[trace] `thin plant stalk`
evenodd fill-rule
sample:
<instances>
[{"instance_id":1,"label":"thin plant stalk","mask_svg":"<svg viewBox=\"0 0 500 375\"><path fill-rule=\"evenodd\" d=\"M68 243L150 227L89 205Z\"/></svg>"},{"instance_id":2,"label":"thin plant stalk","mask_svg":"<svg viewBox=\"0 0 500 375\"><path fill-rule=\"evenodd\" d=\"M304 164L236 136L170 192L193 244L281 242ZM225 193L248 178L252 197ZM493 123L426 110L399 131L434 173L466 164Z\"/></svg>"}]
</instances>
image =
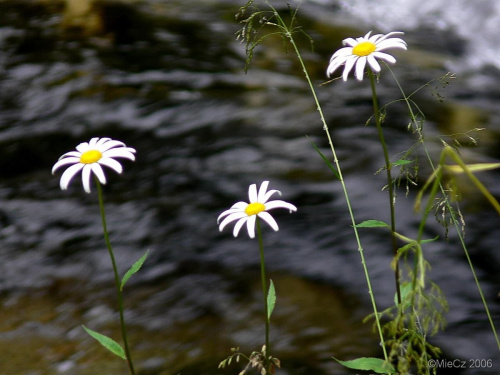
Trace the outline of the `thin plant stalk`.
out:
<instances>
[{"instance_id":1,"label":"thin plant stalk","mask_svg":"<svg viewBox=\"0 0 500 375\"><path fill-rule=\"evenodd\" d=\"M439 188L442 194L445 198L446 205L452 219L460 242L475 282L488 319L499 350L500 350L500 340L487 303L474 267L467 248L464 237L462 234L459 222L451 206L451 204L444 188L440 182L439 184ZM406 104L410 114L411 119L417 132L425 154L434 173L437 173L436 168L424 141L424 136L422 130L418 124L417 117L412 108L410 96L406 95L402 87L396 77L394 73L389 66L385 64L393 76Z\"/></svg>"},{"instance_id":2,"label":"thin plant stalk","mask_svg":"<svg viewBox=\"0 0 500 375\"><path fill-rule=\"evenodd\" d=\"M269 309L267 295L267 289L268 291L266 273L264 252L262 234L259 216L256 219L256 225L260 257L261 279L262 287L264 302L265 324L265 350L263 351L265 355L265 364L266 374L269 374L270 356L270 341L269 337L270 329Z\"/></svg>"},{"instance_id":3,"label":"thin plant stalk","mask_svg":"<svg viewBox=\"0 0 500 375\"><path fill-rule=\"evenodd\" d=\"M372 99L376 126L379 138L383 151L385 162L385 166L387 177L387 187L389 195L390 207L391 238L394 255L396 258L398 249L396 236L395 213L395 206L394 185L391 172L392 166L389 157L388 149L385 140L382 127L380 112L376 90L375 79L374 74L370 68L367 69L370 80L372 95ZM399 262L395 262L395 274L396 292L398 305L402 304L401 303L400 278L399 267Z\"/></svg>"},{"instance_id":4,"label":"thin plant stalk","mask_svg":"<svg viewBox=\"0 0 500 375\"><path fill-rule=\"evenodd\" d=\"M427 217L431 210L433 199L437 195L438 186L443 190L441 183L442 169L444 168L446 156L449 156L459 165L474 184L483 194L500 215L500 206L498 202L477 178L472 173L465 164L450 146L446 146L441 155L439 165L435 172L436 176L431 190L429 194L429 200L424 212L423 218L419 227L418 240L420 242L423 236L424 226ZM498 335L485 298L466 246L459 228L457 226L457 231L461 242L474 279L487 316L498 348L500 351L500 340ZM456 226L458 224L454 215L453 211L449 209L453 220ZM449 205L448 198L445 194L446 204Z\"/></svg>"},{"instance_id":5,"label":"thin plant stalk","mask_svg":"<svg viewBox=\"0 0 500 375\"><path fill-rule=\"evenodd\" d=\"M131 375L135 375L135 371L130 351L127 337L127 333L124 316L123 297L121 287L120 279L113 251L109 238L106 221L103 199L102 188L99 180L95 177L98 193L98 197L102 222L104 237L112 265L116 287L119 308L120 324L126 359Z\"/></svg>"},{"instance_id":6,"label":"thin plant stalk","mask_svg":"<svg viewBox=\"0 0 500 375\"><path fill-rule=\"evenodd\" d=\"M359 234L357 229L353 211L339 162L329 129L313 84L299 50L296 44L291 32L283 20L279 15L275 8L268 4L273 11L279 23L278 27L281 28L291 44L302 68L306 80L308 84L321 120L333 157L334 162L344 194L348 211L351 221L361 260L371 302L374 313L375 323L379 334L380 342L383 351L384 359L388 362L388 357L387 353L378 311L364 255L364 250L362 246Z\"/></svg>"}]
</instances>

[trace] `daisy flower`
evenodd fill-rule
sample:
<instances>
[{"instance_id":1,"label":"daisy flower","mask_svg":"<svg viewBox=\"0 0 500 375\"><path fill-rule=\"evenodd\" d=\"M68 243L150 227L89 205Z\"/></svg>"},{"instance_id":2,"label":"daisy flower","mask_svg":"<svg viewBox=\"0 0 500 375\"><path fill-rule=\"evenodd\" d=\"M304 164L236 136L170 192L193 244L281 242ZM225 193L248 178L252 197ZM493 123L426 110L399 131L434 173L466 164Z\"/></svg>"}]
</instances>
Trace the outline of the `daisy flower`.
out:
<instances>
[{"instance_id":1,"label":"daisy flower","mask_svg":"<svg viewBox=\"0 0 500 375\"><path fill-rule=\"evenodd\" d=\"M295 206L287 202L280 200L268 201L274 193L282 194L277 190L267 190L270 181L263 181L257 193L256 183L249 186L249 203L241 201L236 203L229 209L221 213L218 218L219 230L222 231L227 224L233 221L237 221L233 230L233 235L236 237L244 224L246 223L249 237L254 239L256 222L257 216L268 224L277 232L279 228L275 220L267 211L277 208L283 208L287 209L291 212L298 210ZM225 218L220 222L223 217Z\"/></svg>"},{"instance_id":2,"label":"daisy flower","mask_svg":"<svg viewBox=\"0 0 500 375\"><path fill-rule=\"evenodd\" d=\"M345 66L342 77L345 82L351 70L355 65L355 75L358 80L362 80L365 67L367 63L373 71L380 72L381 68L377 59L384 60L390 63L395 63L396 59L392 56L382 51L393 48L400 48L406 50L407 46L406 42L400 38L392 38L392 36L405 34L402 32L391 32L387 34L378 34L371 36L371 31L364 36L355 39L349 38L343 40L343 45L347 46L335 52L331 58L327 71L328 78L338 68L345 64Z\"/></svg>"},{"instance_id":3,"label":"daisy flower","mask_svg":"<svg viewBox=\"0 0 500 375\"><path fill-rule=\"evenodd\" d=\"M90 193L90 181L92 172L97 177L100 183L105 184L106 178L102 166L108 167L120 174L123 169L121 164L114 159L119 158L125 158L134 161L136 149L126 147L123 142L106 138L93 138L88 142L81 143L76 147L76 151L71 151L62 155L52 168L52 174L61 167L70 165L61 176L60 184L61 190L66 190L73 177L81 171L82 173L82 181L85 192Z\"/></svg>"}]
</instances>

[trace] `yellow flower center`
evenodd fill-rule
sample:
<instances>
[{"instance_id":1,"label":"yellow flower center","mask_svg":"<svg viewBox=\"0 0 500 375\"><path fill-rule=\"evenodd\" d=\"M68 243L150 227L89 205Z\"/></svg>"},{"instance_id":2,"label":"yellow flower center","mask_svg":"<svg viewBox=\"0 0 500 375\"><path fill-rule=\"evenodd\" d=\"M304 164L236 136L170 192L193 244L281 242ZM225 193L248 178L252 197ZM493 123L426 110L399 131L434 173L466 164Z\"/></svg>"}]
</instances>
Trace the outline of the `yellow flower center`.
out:
<instances>
[{"instance_id":1,"label":"yellow flower center","mask_svg":"<svg viewBox=\"0 0 500 375\"><path fill-rule=\"evenodd\" d=\"M101 159L102 155L101 151L95 150L90 150L83 153L80 158L80 162L84 164L91 164L96 162Z\"/></svg>"},{"instance_id":2,"label":"yellow flower center","mask_svg":"<svg viewBox=\"0 0 500 375\"><path fill-rule=\"evenodd\" d=\"M259 214L260 212L265 211L265 205L261 203L257 202L255 203L251 203L246 207L245 212L248 216L255 215Z\"/></svg>"},{"instance_id":3,"label":"yellow flower center","mask_svg":"<svg viewBox=\"0 0 500 375\"><path fill-rule=\"evenodd\" d=\"M352 52L354 55L361 56L365 56L369 55L375 51L376 50L376 46L373 42L365 41L358 44L354 47L353 48Z\"/></svg>"}]
</instances>

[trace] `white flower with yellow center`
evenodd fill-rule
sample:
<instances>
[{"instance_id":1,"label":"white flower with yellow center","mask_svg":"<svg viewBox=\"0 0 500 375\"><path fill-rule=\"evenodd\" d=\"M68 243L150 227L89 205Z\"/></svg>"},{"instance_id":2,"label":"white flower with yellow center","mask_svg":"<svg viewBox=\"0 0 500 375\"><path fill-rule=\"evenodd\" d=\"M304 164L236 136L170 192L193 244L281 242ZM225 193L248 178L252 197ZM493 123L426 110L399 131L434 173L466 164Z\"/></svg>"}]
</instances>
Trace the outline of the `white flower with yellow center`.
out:
<instances>
[{"instance_id":1,"label":"white flower with yellow center","mask_svg":"<svg viewBox=\"0 0 500 375\"><path fill-rule=\"evenodd\" d=\"M255 237L255 228L257 217L263 220L268 224L277 232L279 228L275 220L267 211L277 208L283 208L287 209L291 212L298 210L295 206L287 202L280 200L268 201L274 193L282 194L277 190L272 190L266 191L270 181L263 181L257 193L256 183L249 186L249 203L241 201L236 203L229 209L221 213L216 221L219 222L225 216L224 220L218 225L221 232L227 224L237 220L233 230L233 235L236 237L245 222L250 239Z\"/></svg>"},{"instance_id":2,"label":"white flower with yellow center","mask_svg":"<svg viewBox=\"0 0 500 375\"><path fill-rule=\"evenodd\" d=\"M134 161L136 149L128 147L122 142L108 138L93 138L88 142L81 143L76 147L76 151L71 151L63 154L52 168L52 175L59 167L70 165L61 176L60 184L61 190L66 190L73 177L81 171L82 173L82 181L84 189L87 193L91 192L90 185L91 173L95 175L101 184L106 184L106 178L102 166L108 167L120 174L123 170L122 165L114 158L125 158Z\"/></svg>"},{"instance_id":3,"label":"white flower with yellow center","mask_svg":"<svg viewBox=\"0 0 500 375\"><path fill-rule=\"evenodd\" d=\"M351 70L355 65L355 75L358 80L362 80L366 64L368 64L374 72L380 72L381 68L377 60L378 59L394 64L396 60L393 56L381 51L393 48L400 48L406 50L407 46L406 42L400 38L391 38L395 35L403 35L403 32L391 32L387 34L378 34L371 36L371 31L364 36L355 39L349 38L343 40L343 45L347 45L347 47L342 48L334 53L330 60L327 72L328 78L337 69L344 64L345 66L342 77L345 82Z\"/></svg>"}]
</instances>

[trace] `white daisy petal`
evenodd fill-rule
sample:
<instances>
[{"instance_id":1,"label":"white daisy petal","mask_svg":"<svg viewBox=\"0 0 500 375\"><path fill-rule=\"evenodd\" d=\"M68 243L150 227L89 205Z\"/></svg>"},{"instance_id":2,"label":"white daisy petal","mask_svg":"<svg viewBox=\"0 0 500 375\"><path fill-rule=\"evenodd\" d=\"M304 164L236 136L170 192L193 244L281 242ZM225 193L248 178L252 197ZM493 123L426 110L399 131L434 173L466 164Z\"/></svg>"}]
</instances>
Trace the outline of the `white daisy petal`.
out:
<instances>
[{"instance_id":1,"label":"white daisy petal","mask_svg":"<svg viewBox=\"0 0 500 375\"><path fill-rule=\"evenodd\" d=\"M258 201L265 204L270 198L270 197L276 193L277 193L281 196L282 195L280 191L278 190L270 190L261 198L263 199Z\"/></svg>"},{"instance_id":2,"label":"white daisy petal","mask_svg":"<svg viewBox=\"0 0 500 375\"><path fill-rule=\"evenodd\" d=\"M89 143L85 142L83 142L76 146L77 151L81 153L83 153L89 150L90 148Z\"/></svg>"},{"instance_id":3,"label":"white daisy petal","mask_svg":"<svg viewBox=\"0 0 500 375\"><path fill-rule=\"evenodd\" d=\"M251 215L253 216L250 216L246 219L247 227L248 234L250 238L255 238L255 231L256 215Z\"/></svg>"},{"instance_id":4,"label":"white daisy petal","mask_svg":"<svg viewBox=\"0 0 500 375\"><path fill-rule=\"evenodd\" d=\"M90 193L91 191L90 185L91 175L91 169L90 164L85 164L82 170L82 182L84 189L85 192Z\"/></svg>"},{"instance_id":5,"label":"white daisy petal","mask_svg":"<svg viewBox=\"0 0 500 375\"><path fill-rule=\"evenodd\" d=\"M82 175L82 182L85 192L90 193L91 174L95 175L101 184L106 184L106 176L103 167L107 167L120 174L123 169L121 164L114 158L126 158L131 160L135 160L135 149L126 146L123 142L104 137L104 138L93 137L89 142L82 142L76 146L76 151L71 151L62 155L52 168L52 173L63 166L69 166L61 177L60 183L61 189L65 190L74 176L81 171Z\"/></svg>"},{"instance_id":6,"label":"white daisy petal","mask_svg":"<svg viewBox=\"0 0 500 375\"><path fill-rule=\"evenodd\" d=\"M330 63L328 67L327 72L328 76L329 76L338 68L342 65L345 64L348 59L352 57L352 48L350 47L345 47L347 48L343 48L335 53L330 60Z\"/></svg>"},{"instance_id":7,"label":"white daisy petal","mask_svg":"<svg viewBox=\"0 0 500 375\"><path fill-rule=\"evenodd\" d=\"M350 56L347 60L345 64L344 72L342 77L344 81L347 81L348 75L351 70L355 64L358 59L358 57Z\"/></svg>"},{"instance_id":8,"label":"white daisy petal","mask_svg":"<svg viewBox=\"0 0 500 375\"><path fill-rule=\"evenodd\" d=\"M248 205L248 203L246 202L240 201L236 203L230 208L235 210L237 209L243 211L245 210Z\"/></svg>"},{"instance_id":9,"label":"white daisy petal","mask_svg":"<svg viewBox=\"0 0 500 375\"><path fill-rule=\"evenodd\" d=\"M98 163L92 163L94 164L89 164L91 170L98 179L101 184L106 184L106 178L103 170L100 164Z\"/></svg>"},{"instance_id":10,"label":"white daisy petal","mask_svg":"<svg viewBox=\"0 0 500 375\"><path fill-rule=\"evenodd\" d=\"M229 209L225 211L224 211L218 216L217 220L217 224L219 224L221 218L225 217L226 216L227 216L232 213L236 212L238 211L233 209Z\"/></svg>"},{"instance_id":11,"label":"white daisy petal","mask_svg":"<svg viewBox=\"0 0 500 375\"><path fill-rule=\"evenodd\" d=\"M118 141L113 141L109 138L105 137L101 138L97 138L95 144L91 144L90 142L88 143L95 147L99 147L99 150L105 144L111 141L112 142L117 142L123 146L125 145L122 142Z\"/></svg>"},{"instance_id":12,"label":"white daisy petal","mask_svg":"<svg viewBox=\"0 0 500 375\"><path fill-rule=\"evenodd\" d=\"M96 163L103 165L104 165L112 169L116 172L120 174L122 173L123 169L122 165L120 163L113 159L109 157L103 157Z\"/></svg>"},{"instance_id":13,"label":"white daisy petal","mask_svg":"<svg viewBox=\"0 0 500 375\"><path fill-rule=\"evenodd\" d=\"M336 59L341 59L351 55L352 53L352 48L354 47L344 47L334 53L330 59L331 62Z\"/></svg>"},{"instance_id":14,"label":"white daisy petal","mask_svg":"<svg viewBox=\"0 0 500 375\"><path fill-rule=\"evenodd\" d=\"M276 201L272 201L265 204L266 208L266 211L277 208L284 208L289 210L290 212L297 211L297 209L294 205L284 201L280 200L274 200Z\"/></svg>"},{"instance_id":15,"label":"white daisy petal","mask_svg":"<svg viewBox=\"0 0 500 375\"><path fill-rule=\"evenodd\" d=\"M60 160L69 157L75 157L80 158L82 153L81 153L77 151L71 151L62 155L58 160Z\"/></svg>"},{"instance_id":16,"label":"white daisy petal","mask_svg":"<svg viewBox=\"0 0 500 375\"><path fill-rule=\"evenodd\" d=\"M383 34L374 34L376 35L372 35L370 38L369 37L367 41L371 42L375 44L378 44L379 40L381 40L383 38Z\"/></svg>"},{"instance_id":17,"label":"white daisy petal","mask_svg":"<svg viewBox=\"0 0 500 375\"><path fill-rule=\"evenodd\" d=\"M327 70L327 74L329 78L334 72L336 70L343 64L345 64L345 60L338 59L337 61L331 62Z\"/></svg>"},{"instance_id":18,"label":"white daisy petal","mask_svg":"<svg viewBox=\"0 0 500 375\"><path fill-rule=\"evenodd\" d=\"M54 174L56 170L62 166L69 164L72 164L79 163L80 158L78 157L70 157L60 160L54 164L53 168L52 169L52 174Z\"/></svg>"},{"instance_id":19,"label":"white daisy petal","mask_svg":"<svg viewBox=\"0 0 500 375\"><path fill-rule=\"evenodd\" d=\"M237 221L233 229L233 236L236 237L239 233L240 230L247 220L246 216L245 218L242 218Z\"/></svg>"},{"instance_id":20,"label":"white daisy petal","mask_svg":"<svg viewBox=\"0 0 500 375\"><path fill-rule=\"evenodd\" d=\"M88 144L90 148L91 147L95 147L97 146L100 139L101 139L101 142L105 142L108 138L101 138L95 137L91 139Z\"/></svg>"},{"instance_id":21,"label":"white daisy petal","mask_svg":"<svg viewBox=\"0 0 500 375\"><path fill-rule=\"evenodd\" d=\"M236 212L243 212L246 208L248 205L248 203L244 202L237 202L229 209L225 211L220 214L217 220L218 223L222 217L229 215Z\"/></svg>"},{"instance_id":22,"label":"white daisy petal","mask_svg":"<svg viewBox=\"0 0 500 375\"><path fill-rule=\"evenodd\" d=\"M274 218L268 213L264 211L260 213L257 216L266 222L274 231L278 231L279 229L278 225Z\"/></svg>"},{"instance_id":23,"label":"white daisy petal","mask_svg":"<svg viewBox=\"0 0 500 375\"><path fill-rule=\"evenodd\" d=\"M369 55L368 57L367 55L367 61L369 65L372 69L372 70L376 72L380 72L381 68L379 64L373 55Z\"/></svg>"},{"instance_id":24,"label":"white daisy petal","mask_svg":"<svg viewBox=\"0 0 500 375\"><path fill-rule=\"evenodd\" d=\"M258 202L257 201L257 191L256 184L253 184L249 186L248 194L250 203Z\"/></svg>"},{"instance_id":25,"label":"white daisy petal","mask_svg":"<svg viewBox=\"0 0 500 375\"><path fill-rule=\"evenodd\" d=\"M269 184L269 181L263 181L260 186L257 196L257 202L259 202L263 203L263 199L266 194L267 188Z\"/></svg>"},{"instance_id":26,"label":"white daisy petal","mask_svg":"<svg viewBox=\"0 0 500 375\"><path fill-rule=\"evenodd\" d=\"M83 168L83 164L75 164L68 168L62 175L60 181L60 187L63 191L67 189L70 182L75 175Z\"/></svg>"},{"instance_id":27,"label":"white daisy petal","mask_svg":"<svg viewBox=\"0 0 500 375\"><path fill-rule=\"evenodd\" d=\"M404 32L394 31L396 32L389 32L389 33L382 36L378 41L378 43L379 43L389 38L390 38L395 35L404 35ZM394 38L392 39L397 39L402 40L401 38ZM406 44L405 41L404 43Z\"/></svg>"},{"instance_id":28,"label":"white daisy petal","mask_svg":"<svg viewBox=\"0 0 500 375\"><path fill-rule=\"evenodd\" d=\"M243 218L249 217L248 216L244 211L242 212L236 212L232 213L223 220L219 225L219 230L222 231L226 225L233 221Z\"/></svg>"},{"instance_id":29,"label":"white daisy petal","mask_svg":"<svg viewBox=\"0 0 500 375\"><path fill-rule=\"evenodd\" d=\"M344 39L342 43L344 44L342 45L346 45L350 47L354 47L357 43L358 45L358 41L352 38L348 38Z\"/></svg>"},{"instance_id":30,"label":"white daisy petal","mask_svg":"<svg viewBox=\"0 0 500 375\"><path fill-rule=\"evenodd\" d=\"M373 55L376 58L384 60L390 63L395 63L396 61L396 60L393 56L386 53L380 52L374 52Z\"/></svg>"},{"instance_id":31,"label":"white daisy petal","mask_svg":"<svg viewBox=\"0 0 500 375\"><path fill-rule=\"evenodd\" d=\"M388 39L376 44L377 48L375 50L380 51L391 48L400 48L405 50L407 49L407 45L406 44L403 40L399 39Z\"/></svg>"},{"instance_id":32,"label":"white daisy petal","mask_svg":"<svg viewBox=\"0 0 500 375\"><path fill-rule=\"evenodd\" d=\"M277 190L274 190L266 191L269 184L269 181L262 182L258 195L257 200L257 201L261 203L266 203L269 199L270 197L276 193L280 194L281 196L281 192Z\"/></svg>"},{"instance_id":33,"label":"white daisy petal","mask_svg":"<svg viewBox=\"0 0 500 375\"><path fill-rule=\"evenodd\" d=\"M115 140L107 140L106 142L98 145L99 146L99 150L104 153L106 151L115 147L125 148L125 144L123 142Z\"/></svg>"},{"instance_id":34,"label":"white daisy petal","mask_svg":"<svg viewBox=\"0 0 500 375\"><path fill-rule=\"evenodd\" d=\"M120 158L125 158L129 159L133 161L135 160L135 155L131 152L127 150L124 148L114 148L103 152L103 156L113 158L122 157Z\"/></svg>"},{"instance_id":35,"label":"white daisy petal","mask_svg":"<svg viewBox=\"0 0 500 375\"><path fill-rule=\"evenodd\" d=\"M363 56L359 58L356 63L356 68L355 74L357 79L360 81L363 79L364 70L366 65L367 57L365 56Z\"/></svg>"}]
</instances>

